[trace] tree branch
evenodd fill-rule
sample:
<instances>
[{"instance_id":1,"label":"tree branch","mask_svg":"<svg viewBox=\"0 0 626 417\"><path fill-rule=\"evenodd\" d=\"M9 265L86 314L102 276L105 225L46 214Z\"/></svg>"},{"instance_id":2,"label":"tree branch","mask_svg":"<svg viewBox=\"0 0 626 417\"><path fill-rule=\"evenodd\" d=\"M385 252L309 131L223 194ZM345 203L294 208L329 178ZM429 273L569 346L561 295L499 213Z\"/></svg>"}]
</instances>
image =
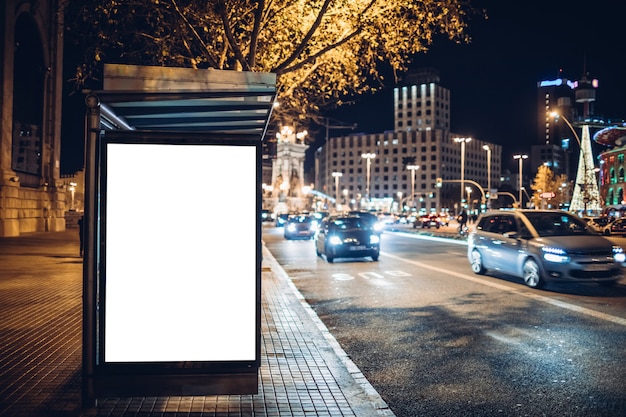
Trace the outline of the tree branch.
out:
<instances>
[{"instance_id":1,"label":"tree branch","mask_svg":"<svg viewBox=\"0 0 626 417\"><path fill-rule=\"evenodd\" d=\"M258 35L260 31L261 24L263 12L265 5L265 0L257 0L257 7L254 13L254 22L252 31L251 36L249 54L249 61L250 67L254 67L256 64L256 54L258 43Z\"/></svg>"},{"instance_id":2,"label":"tree branch","mask_svg":"<svg viewBox=\"0 0 626 417\"><path fill-rule=\"evenodd\" d=\"M217 4L218 12L221 18L223 24L224 30L225 35L234 53L236 58L240 63L244 71L250 71L250 67L243 54L241 50L237 44L233 35L232 29L228 21L228 17L224 0L218 0Z\"/></svg>"},{"instance_id":3,"label":"tree branch","mask_svg":"<svg viewBox=\"0 0 626 417\"><path fill-rule=\"evenodd\" d=\"M288 65L295 61L300 54L308 47L308 43L320 24L324 14L328 8L331 0L326 0L315 22L309 30L309 31L296 50L285 61L271 71L281 74L296 70L307 64L315 61L319 57L331 50L347 42L360 33L362 29L360 25L353 33L335 43L331 44L304 60L290 67ZM360 17L375 4L379 0L371 0L369 3L359 14Z\"/></svg>"},{"instance_id":4,"label":"tree branch","mask_svg":"<svg viewBox=\"0 0 626 417\"><path fill-rule=\"evenodd\" d=\"M319 57L332 50L346 43L355 37L363 30L359 28L344 38L335 43L326 46L316 53L308 57L304 60L299 62L291 67L282 68L281 69L282 65L276 68L271 70L271 72L274 72L279 75L282 74L297 70L308 64L316 61Z\"/></svg>"},{"instance_id":5,"label":"tree branch","mask_svg":"<svg viewBox=\"0 0 626 417\"><path fill-rule=\"evenodd\" d=\"M196 30L186 17L182 12L179 7L176 0L171 0L173 6L175 10L178 15L183 21L191 31L195 38L201 45L203 49L207 52L205 56L211 66L216 67L217 63L209 53L209 48Z\"/></svg>"},{"instance_id":6,"label":"tree branch","mask_svg":"<svg viewBox=\"0 0 626 417\"><path fill-rule=\"evenodd\" d=\"M317 30L332 0L325 0L325 1L320 10L315 21L303 39L298 46L286 60L276 68L276 72L279 73L295 60L308 46L308 43Z\"/></svg>"}]
</instances>

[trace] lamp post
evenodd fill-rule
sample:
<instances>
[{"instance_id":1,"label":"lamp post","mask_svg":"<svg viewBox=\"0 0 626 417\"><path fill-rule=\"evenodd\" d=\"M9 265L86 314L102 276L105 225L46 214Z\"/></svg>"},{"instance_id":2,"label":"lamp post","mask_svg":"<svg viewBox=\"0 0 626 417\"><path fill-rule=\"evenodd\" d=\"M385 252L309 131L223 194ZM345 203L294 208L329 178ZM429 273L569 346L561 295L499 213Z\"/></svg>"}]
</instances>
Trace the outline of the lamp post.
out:
<instances>
[{"instance_id":1,"label":"lamp post","mask_svg":"<svg viewBox=\"0 0 626 417\"><path fill-rule=\"evenodd\" d=\"M467 194L468 210L468 215L471 214L472 211L471 206L471 196L472 188L468 186L468 187L465 188Z\"/></svg>"},{"instance_id":2,"label":"lamp post","mask_svg":"<svg viewBox=\"0 0 626 417\"><path fill-rule=\"evenodd\" d=\"M579 165L576 178L576 184L580 188L575 188L570 206L570 210L575 210L571 207L579 207L581 197L584 213L587 215L588 203L592 201L599 202L599 195L597 187L597 179L593 170L593 163L591 147L587 147L588 142L585 139L587 138L586 133L588 134L588 129L583 128L583 137L584 145L573 126L566 117L556 112L551 112L550 114L554 119L562 118L574 135L577 141L580 150ZM580 171L580 164L582 161L583 172ZM583 177L581 182L580 176Z\"/></svg>"},{"instance_id":3,"label":"lamp post","mask_svg":"<svg viewBox=\"0 0 626 417\"><path fill-rule=\"evenodd\" d=\"M361 157L366 159L367 164L366 165L366 199L369 207L370 197L370 176L371 164L371 160L376 157L376 153L362 153Z\"/></svg>"},{"instance_id":4,"label":"lamp post","mask_svg":"<svg viewBox=\"0 0 626 417\"><path fill-rule=\"evenodd\" d=\"M486 208L489 209L490 207L490 203L491 179L491 148L487 145L483 145L483 151L484 149L487 153L487 190L488 196L486 204Z\"/></svg>"},{"instance_id":5,"label":"lamp post","mask_svg":"<svg viewBox=\"0 0 626 417\"><path fill-rule=\"evenodd\" d=\"M520 208L522 208L523 178L522 174L523 168L523 160L528 158L528 155L524 154L517 154L513 156L513 158L519 160L519 204Z\"/></svg>"},{"instance_id":6,"label":"lamp post","mask_svg":"<svg viewBox=\"0 0 626 417\"><path fill-rule=\"evenodd\" d=\"M456 137L458 138L454 138L454 141L461 144L461 176L460 174L461 182L461 193L460 195L461 201L460 200L461 205L461 209L463 206L463 199L464 185L465 151L465 144L471 141L471 138L466 138Z\"/></svg>"},{"instance_id":7,"label":"lamp post","mask_svg":"<svg viewBox=\"0 0 626 417\"><path fill-rule=\"evenodd\" d=\"M414 197L415 193L415 178L416 172L419 168L419 165L409 164L406 168L411 171L411 207L414 207L415 205Z\"/></svg>"},{"instance_id":8,"label":"lamp post","mask_svg":"<svg viewBox=\"0 0 626 417\"><path fill-rule=\"evenodd\" d=\"M336 210L339 206L339 178L343 176L343 172L332 172L332 176L334 177L335 181L335 199L336 197L335 206Z\"/></svg>"}]
</instances>

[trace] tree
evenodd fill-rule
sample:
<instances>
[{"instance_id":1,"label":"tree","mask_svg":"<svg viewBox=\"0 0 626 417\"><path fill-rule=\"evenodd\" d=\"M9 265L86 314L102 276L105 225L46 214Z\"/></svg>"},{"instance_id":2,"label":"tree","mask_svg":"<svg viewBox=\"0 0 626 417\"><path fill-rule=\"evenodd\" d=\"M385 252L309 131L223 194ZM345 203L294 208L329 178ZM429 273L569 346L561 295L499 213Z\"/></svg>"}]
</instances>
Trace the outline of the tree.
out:
<instances>
[{"instance_id":1,"label":"tree","mask_svg":"<svg viewBox=\"0 0 626 417\"><path fill-rule=\"evenodd\" d=\"M548 166L542 165L538 169L537 174L531 186L533 191L532 200L534 206L540 208L546 208L546 203L551 208L557 208L562 207L565 203L569 201L571 194L571 185L568 180L566 175L562 174L556 177L554 173ZM554 193L554 197L547 200L540 196L544 193Z\"/></svg>"},{"instance_id":2,"label":"tree","mask_svg":"<svg viewBox=\"0 0 626 417\"><path fill-rule=\"evenodd\" d=\"M280 106L273 112L276 117L290 121L307 119L319 113L321 109L343 104L348 97L377 89L384 82L383 69L390 68L395 76L406 70L415 54L426 51L436 36L441 35L456 43L469 42L468 22L472 16L487 17L469 5L469 0L168 0L83 0L69 2L66 17L69 29L68 34L85 54L73 80L80 89L102 76L100 67L103 62L116 63L272 72L277 74L278 99Z\"/></svg>"}]
</instances>

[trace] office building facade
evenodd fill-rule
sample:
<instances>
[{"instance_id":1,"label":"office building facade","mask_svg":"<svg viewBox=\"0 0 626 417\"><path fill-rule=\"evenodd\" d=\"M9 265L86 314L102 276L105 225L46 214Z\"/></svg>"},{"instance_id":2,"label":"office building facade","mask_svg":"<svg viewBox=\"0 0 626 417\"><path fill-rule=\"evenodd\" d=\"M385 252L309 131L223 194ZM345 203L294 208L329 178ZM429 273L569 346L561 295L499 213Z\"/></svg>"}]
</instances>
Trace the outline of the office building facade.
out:
<instances>
[{"instance_id":1,"label":"office building facade","mask_svg":"<svg viewBox=\"0 0 626 417\"><path fill-rule=\"evenodd\" d=\"M339 196L339 205L353 209L373 209L385 211L393 211L408 207L422 213L458 211L461 199L465 200L463 204L478 212L489 192L488 187L497 188L501 169L501 146L473 138L462 146L454 139L461 136L450 132L450 91L439 85L439 76L434 72L430 71L417 74L410 78L415 84L394 89L394 130L375 134L359 133L330 138L327 143L315 152L316 166L316 188L331 196ZM461 165L464 165L464 188L461 187ZM438 178L443 180L442 186L438 188Z\"/></svg>"}]
</instances>

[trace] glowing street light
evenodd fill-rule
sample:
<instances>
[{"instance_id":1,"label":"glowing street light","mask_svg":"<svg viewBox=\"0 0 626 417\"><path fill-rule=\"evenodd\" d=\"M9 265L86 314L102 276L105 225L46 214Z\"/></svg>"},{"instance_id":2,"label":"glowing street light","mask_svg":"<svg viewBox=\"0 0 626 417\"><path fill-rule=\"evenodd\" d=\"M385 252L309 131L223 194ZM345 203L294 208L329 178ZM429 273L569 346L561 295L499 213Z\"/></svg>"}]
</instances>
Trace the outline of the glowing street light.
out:
<instances>
[{"instance_id":1,"label":"glowing street light","mask_svg":"<svg viewBox=\"0 0 626 417\"><path fill-rule=\"evenodd\" d=\"M362 153L361 157L366 159L367 163L366 168L366 197L368 204L370 200L370 180L371 160L376 157L376 153Z\"/></svg>"},{"instance_id":2,"label":"glowing street light","mask_svg":"<svg viewBox=\"0 0 626 417\"><path fill-rule=\"evenodd\" d=\"M491 182L491 148L487 145L483 145L483 150L487 151L487 189L489 194L489 198L488 198L486 203L486 207L488 210L490 206L490 202Z\"/></svg>"},{"instance_id":3,"label":"glowing street light","mask_svg":"<svg viewBox=\"0 0 626 417\"><path fill-rule=\"evenodd\" d=\"M522 201L523 195L522 197L523 189L522 171L523 169L523 160L528 158L528 155L524 154L517 154L512 157L520 162L519 163L519 204L521 209L522 207Z\"/></svg>"},{"instance_id":4,"label":"glowing street light","mask_svg":"<svg viewBox=\"0 0 626 417\"><path fill-rule=\"evenodd\" d=\"M406 166L407 169L411 171L411 207L415 206L414 194L415 196L415 178L416 172L419 168L419 165L418 165L411 164Z\"/></svg>"},{"instance_id":5,"label":"glowing street light","mask_svg":"<svg viewBox=\"0 0 626 417\"><path fill-rule=\"evenodd\" d=\"M461 193L460 197L461 209L463 206L463 201L464 183L464 179L465 157L465 144L470 142L473 139L469 138L464 138L458 137L453 139L456 143L460 143L461 145Z\"/></svg>"}]
</instances>

